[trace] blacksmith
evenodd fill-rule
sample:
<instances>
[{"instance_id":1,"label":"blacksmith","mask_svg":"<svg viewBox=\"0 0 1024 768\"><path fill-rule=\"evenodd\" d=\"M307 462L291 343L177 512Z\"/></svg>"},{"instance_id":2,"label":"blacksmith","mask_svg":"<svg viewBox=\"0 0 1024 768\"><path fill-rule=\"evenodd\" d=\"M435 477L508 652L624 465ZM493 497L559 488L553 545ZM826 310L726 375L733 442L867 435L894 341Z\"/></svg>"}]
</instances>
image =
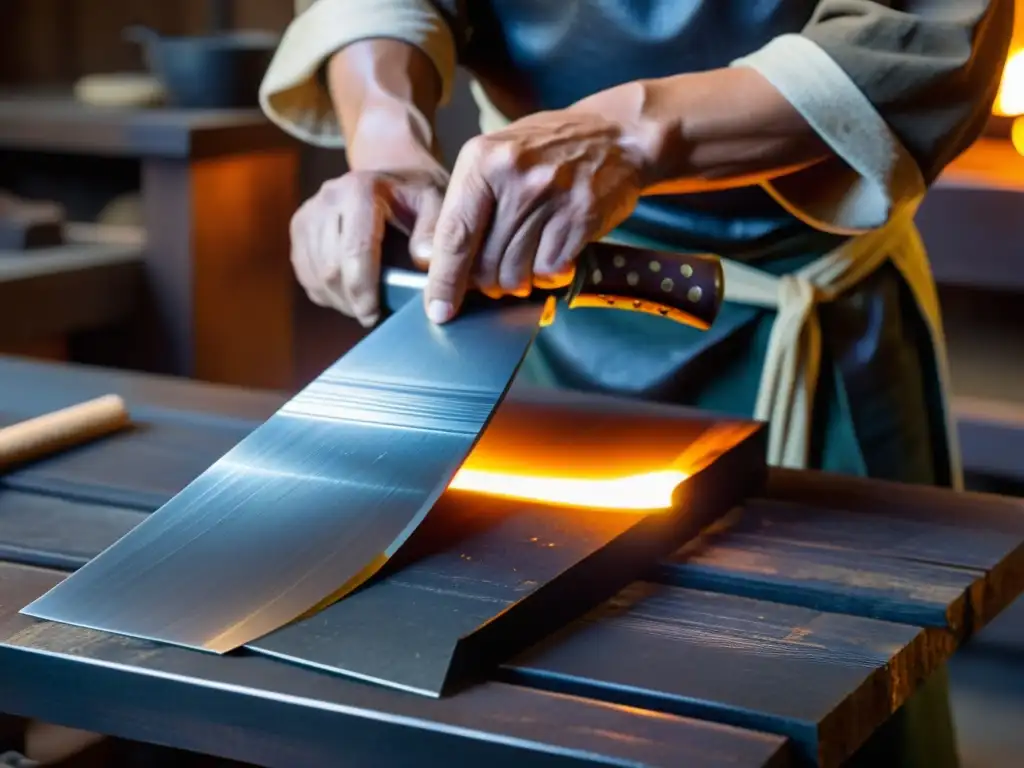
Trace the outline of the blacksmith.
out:
<instances>
[{"instance_id":1,"label":"blacksmith","mask_svg":"<svg viewBox=\"0 0 1024 768\"><path fill-rule=\"evenodd\" d=\"M670 251L715 253L725 258L727 301L713 330L703 333L645 315L584 309L563 313L540 334L520 377L555 386L600 390L697 406L770 420L770 461L776 464L959 487L962 473L947 403L945 350L935 284L912 218L929 185L982 131L995 97L1013 26L1012 0L306 0L287 31L261 89L262 108L281 127L307 142L346 150L350 171L324 187L295 214L292 230L292 265L311 299L372 325L378 318L380 241L387 223L411 233L411 253L430 268L425 310L437 323L451 320L470 286L495 296L564 284L584 243L603 238ZM957 764L941 679L909 703L880 748L900 763L940 768ZM438 155L433 118L451 94L457 63L470 72L483 132L464 147L449 172Z\"/></svg>"}]
</instances>

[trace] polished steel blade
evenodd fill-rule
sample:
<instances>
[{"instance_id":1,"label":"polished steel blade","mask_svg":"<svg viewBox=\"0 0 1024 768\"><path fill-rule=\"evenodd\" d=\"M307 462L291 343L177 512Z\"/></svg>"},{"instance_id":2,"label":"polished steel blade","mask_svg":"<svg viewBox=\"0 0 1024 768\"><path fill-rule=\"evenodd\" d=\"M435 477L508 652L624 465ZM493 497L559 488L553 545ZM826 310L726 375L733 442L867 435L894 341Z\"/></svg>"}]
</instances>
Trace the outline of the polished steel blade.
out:
<instances>
[{"instance_id":1,"label":"polished steel blade","mask_svg":"<svg viewBox=\"0 0 1024 768\"><path fill-rule=\"evenodd\" d=\"M419 301L409 302L157 512L74 574L21 611L29 616L220 653L226 652L258 638L351 589L373 574L411 534L453 478L502 398L537 331L545 308L534 302L474 307L445 327L430 324Z\"/></svg>"}]
</instances>

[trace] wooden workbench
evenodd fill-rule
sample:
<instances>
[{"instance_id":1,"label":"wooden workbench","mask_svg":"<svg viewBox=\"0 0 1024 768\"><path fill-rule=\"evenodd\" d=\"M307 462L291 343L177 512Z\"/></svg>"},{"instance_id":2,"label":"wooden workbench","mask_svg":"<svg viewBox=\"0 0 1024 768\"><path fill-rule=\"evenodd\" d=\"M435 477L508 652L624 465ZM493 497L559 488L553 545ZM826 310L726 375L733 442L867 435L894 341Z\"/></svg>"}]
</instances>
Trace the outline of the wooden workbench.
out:
<instances>
[{"instance_id":1,"label":"wooden workbench","mask_svg":"<svg viewBox=\"0 0 1024 768\"><path fill-rule=\"evenodd\" d=\"M0 358L0 423L10 422L114 390L131 405L137 429L22 469L0 481L0 711L269 766L337 765L343 753L346 765L537 765L724 766L841 765L943 666L957 647L1024 590L1024 505L1009 499L913 488L806 473L774 472L765 498L757 499L596 611L509 662L488 681L440 701L389 690L255 656L220 657L37 622L16 611L130 529L281 405L282 396L161 378Z\"/></svg>"},{"instance_id":2,"label":"wooden workbench","mask_svg":"<svg viewBox=\"0 0 1024 768\"><path fill-rule=\"evenodd\" d=\"M0 350L13 351L43 341L59 341L62 345L78 334L127 322L136 316L144 291L144 258L141 247L132 243L77 242L72 240L65 245L18 252L0 250Z\"/></svg>"}]
</instances>

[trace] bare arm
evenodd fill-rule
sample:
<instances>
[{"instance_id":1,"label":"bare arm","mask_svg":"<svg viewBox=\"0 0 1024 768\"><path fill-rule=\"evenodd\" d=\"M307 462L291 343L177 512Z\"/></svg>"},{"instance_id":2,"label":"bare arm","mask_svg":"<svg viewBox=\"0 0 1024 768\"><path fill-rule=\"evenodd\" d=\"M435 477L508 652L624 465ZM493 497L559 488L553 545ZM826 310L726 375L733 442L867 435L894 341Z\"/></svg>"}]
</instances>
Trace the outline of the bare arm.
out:
<instances>
[{"instance_id":1,"label":"bare arm","mask_svg":"<svg viewBox=\"0 0 1024 768\"><path fill-rule=\"evenodd\" d=\"M410 253L417 260L427 259L448 173L433 154L434 139L433 120L441 96L441 79L433 62L415 46L400 41L379 38L353 42L328 58L326 72L336 124L348 158L349 172L324 184L298 211L292 221L292 260L297 277L313 301L353 316L368 327L379 321L379 288L383 239L388 223L408 233Z\"/></svg>"},{"instance_id":2,"label":"bare arm","mask_svg":"<svg viewBox=\"0 0 1024 768\"><path fill-rule=\"evenodd\" d=\"M449 176L432 151L435 144L433 121L437 107L448 99L454 75L456 51L450 27L429 0L296 0L297 14L286 31L260 86L260 105L269 119L296 138L321 147L346 150L350 171L328 181L300 207L291 221L291 259L297 278L312 301L357 318L363 325L372 325L379 317L379 282L384 232L389 224L409 233L410 255L421 260L429 253L433 230Z\"/></svg>"},{"instance_id":3,"label":"bare arm","mask_svg":"<svg viewBox=\"0 0 1024 768\"><path fill-rule=\"evenodd\" d=\"M390 39L374 39L357 42L347 46L328 61L327 74L331 97L345 143L349 165L355 171L400 167L403 156L433 151L436 145L433 124L441 93L441 84L436 68L423 52L410 44Z\"/></svg>"},{"instance_id":4,"label":"bare arm","mask_svg":"<svg viewBox=\"0 0 1024 768\"><path fill-rule=\"evenodd\" d=\"M948 162L979 136L996 93L1012 29L1013 0L906 0L897 4L857 0L821 0L802 33L783 35L726 69L664 78L613 88L582 101L572 109L592 109L624 125L645 148L649 167L644 194L700 191L758 182L795 215L824 230L855 233L883 225L899 208L915 202Z\"/></svg>"},{"instance_id":5,"label":"bare arm","mask_svg":"<svg viewBox=\"0 0 1024 768\"><path fill-rule=\"evenodd\" d=\"M638 148L643 160L642 182L645 194L685 193L751 185L805 168L828 158L831 150L802 116L767 80L753 70L737 68L690 74L628 84L604 91L577 103L569 111L593 111L625 128L624 141Z\"/></svg>"}]
</instances>

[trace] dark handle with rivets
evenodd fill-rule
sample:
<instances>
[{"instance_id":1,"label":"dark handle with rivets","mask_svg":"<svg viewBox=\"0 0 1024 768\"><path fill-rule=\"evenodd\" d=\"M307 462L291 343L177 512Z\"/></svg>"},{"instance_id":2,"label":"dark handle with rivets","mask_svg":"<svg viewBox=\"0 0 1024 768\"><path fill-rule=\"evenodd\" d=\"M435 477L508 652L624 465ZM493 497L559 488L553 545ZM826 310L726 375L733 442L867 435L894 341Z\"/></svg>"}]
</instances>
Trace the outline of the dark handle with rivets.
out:
<instances>
[{"instance_id":1,"label":"dark handle with rivets","mask_svg":"<svg viewBox=\"0 0 1024 768\"><path fill-rule=\"evenodd\" d=\"M642 312L664 317L704 330L708 329L717 316L724 293L724 280L722 266L717 256L702 254L680 254L594 242L584 250L577 263L575 277L567 298L570 309L581 307L597 307Z\"/></svg>"},{"instance_id":2,"label":"dark handle with rivets","mask_svg":"<svg viewBox=\"0 0 1024 768\"><path fill-rule=\"evenodd\" d=\"M724 282L721 264L717 256L702 254L682 254L597 242L586 247L578 259L573 282L566 294L569 309L595 307L641 312L663 317L704 330L715 320L723 297ZM414 267L408 253L408 239L390 226L385 236L382 290L385 306L393 311L422 292L426 284L426 274ZM548 291L534 291L534 299L550 295Z\"/></svg>"}]
</instances>

